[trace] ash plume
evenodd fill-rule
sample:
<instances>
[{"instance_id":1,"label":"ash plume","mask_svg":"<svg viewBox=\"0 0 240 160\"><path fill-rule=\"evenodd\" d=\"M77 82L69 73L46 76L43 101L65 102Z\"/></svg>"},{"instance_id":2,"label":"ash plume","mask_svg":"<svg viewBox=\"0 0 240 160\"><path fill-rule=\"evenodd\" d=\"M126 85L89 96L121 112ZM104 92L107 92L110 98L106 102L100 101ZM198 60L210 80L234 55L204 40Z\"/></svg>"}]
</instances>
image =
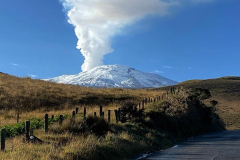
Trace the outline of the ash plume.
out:
<instances>
[{"instance_id":1,"label":"ash plume","mask_svg":"<svg viewBox=\"0 0 240 160\"><path fill-rule=\"evenodd\" d=\"M68 22L75 27L75 33L78 39L77 47L81 52L85 59L83 64L81 67L82 71L87 71L97 66L103 65L103 58L105 54L111 53L114 51L111 45L111 39L115 34L120 33L122 28L135 23L145 17L150 15L157 16L163 16L168 14L168 9L172 6L177 5L182 1L178 0L60 0L67 11L68 9L67 15L69 19Z\"/></svg>"}]
</instances>

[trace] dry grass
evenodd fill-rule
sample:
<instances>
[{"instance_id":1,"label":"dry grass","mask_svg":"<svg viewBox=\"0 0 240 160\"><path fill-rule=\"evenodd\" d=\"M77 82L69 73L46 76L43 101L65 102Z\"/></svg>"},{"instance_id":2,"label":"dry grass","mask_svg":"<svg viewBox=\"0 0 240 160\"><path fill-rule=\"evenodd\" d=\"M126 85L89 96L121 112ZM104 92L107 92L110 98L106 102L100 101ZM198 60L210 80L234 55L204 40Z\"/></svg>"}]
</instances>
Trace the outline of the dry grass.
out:
<instances>
[{"instance_id":1,"label":"dry grass","mask_svg":"<svg viewBox=\"0 0 240 160\"><path fill-rule=\"evenodd\" d=\"M157 145L159 146L159 142L155 136L156 132L154 131L150 131L146 134L142 136L137 136L126 131L120 131L117 133L113 133L109 132L103 137L99 137L92 134L86 136L82 135L76 135L66 132L62 134L54 134L52 133L46 134L41 130L36 130L35 135L41 139L51 143L38 144L28 143L24 142L22 137L17 137L7 140L6 145L6 151L0 154L0 159L13 160L33 160L31 159L48 160L53 159L60 160L71 160L75 159L88 160L103 160L107 159L112 160L122 160L127 159L135 153L139 153L145 151L150 148ZM122 124L117 127L125 127ZM165 140L166 142L169 140Z\"/></svg>"},{"instance_id":2,"label":"dry grass","mask_svg":"<svg viewBox=\"0 0 240 160\"><path fill-rule=\"evenodd\" d=\"M91 108L92 112L96 111L98 114L98 106L103 104L105 111L110 110L120 107L121 102L129 99L133 100L138 101L146 97L155 97L163 93L160 91L150 91L146 89L122 89L118 88L112 89L108 89L104 88L100 89L91 88L72 85L58 84L50 82L39 80L33 80L30 78L21 78L1 73L0 74L0 125L11 124L17 123L16 122L18 112L20 115L20 121L23 121L32 117L37 117L42 118L46 112L50 115L65 114L70 114L76 107L80 108L81 113L84 107Z\"/></svg>"},{"instance_id":3,"label":"dry grass","mask_svg":"<svg viewBox=\"0 0 240 160\"><path fill-rule=\"evenodd\" d=\"M76 105L90 105L97 105L118 104L122 101L127 99L131 99L138 100L144 97L154 97L160 95L159 91L149 91L146 89L122 89L118 88L112 89L97 89L93 88L83 87L72 85L57 84L40 80L33 80L29 78L20 78L0 73L0 108L5 109L12 109L10 108L25 110L46 109L46 110L67 108Z\"/></svg>"},{"instance_id":4,"label":"dry grass","mask_svg":"<svg viewBox=\"0 0 240 160\"><path fill-rule=\"evenodd\" d=\"M75 129L70 127L71 121L66 119L61 127L57 123L50 125L49 133L47 134L41 129L34 131L34 135L43 140L51 143L38 144L26 143L21 136L10 139L7 140L6 145L7 143L6 151L0 155L0 159L22 159L63 160L81 159L82 160L103 160L108 159L121 160L128 159L135 154L154 149L164 148L171 146L172 142L177 142L176 137L172 137L171 134L177 134L175 124L179 124L177 120L178 117L185 114L184 109L184 105L179 109L180 104L188 98L188 94L185 92L180 92L180 94L174 95L170 95L163 101L146 105L146 116L143 123L136 123L128 122L123 124L121 123L116 124L115 121L114 112L111 113L111 117L110 130L104 136L98 136L89 131L85 132L70 132ZM76 107L80 107L79 113L76 118L76 124L83 122L82 119L83 106L87 106L87 113L92 116L94 112L99 113L99 105L73 105L68 102L67 106L60 108L52 108L48 109L45 105L30 112L26 111L20 114L21 120L28 119L33 116L42 118L46 112L50 115L65 114L65 113L70 114ZM157 110L162 107L165 102L171 103L170 108L165 110L166 111L165 116L168 120L166 122L161 122L166 128L155 128L153 124L157 125L160 122L158 118L156 123L147 113L152 111L152 108L156 113L163 112ZM162 91L149 91L149 95L147 90L140 90L142 95L147 97L161 95ZM104 105L103 110L106 114L108 109L113 110L121 106L120 104L114 103L109 103L108 105ZM191 128L183 129L190 135L198 133L201 129L198 127L191 132ZM139 99L143 98L137 94L137 90L126 90L126 92L137 95ZM13 110L9 110L9 119L15 119L10 117L16 112ZM183 122L189 124L188 119ZM4 121L5 125L10 122ZM82 87L73 86L80 89ZM189 103L184 102L185 105ZM182 135L184 134L182 133L177 136ZM121 89L120 94L123 92ZM185 125L189 127L190 125Z\"/></svg>"},{"instance_id":5,"label":"dry grass","mask_svg":"<svg viewBox=\"0 0 240 160\"><path fill-rule=\"evenodd\" d=\"M105 136L97 136L91 133L83 134L72 133L64 130L60 135L55 132L44 133L43 129L35 130L33 134L45 141L51 143L38 144L26 143L21 136L9 139L7 139L6 151L0 154L0 159L17 159L28 160L32 159L53 160L92 159L96 160L113 159L128 159L134 154L143 152L153 148L157 149L166 147L171 145L171 141L176 141L176 137L166 134L166 131L178 134L178 132L191 135L198 133L201 129L202 125L199 127L194 124L189 125L192 121L185 118L181 120L180 117L187 113L193 117L192 113L197 114L194 108L194 102L192 106L187 106L186 100L189 98L185 91L177 95L171 95L164 101L146 106L146 113L152 110L156 113L163 114L164 103L168 102L172 105L164 111L165 120L156 122L149 116L145 117L143 124L135 124L130 122L123 124L116 124L113 110L111 114L111 129ZM20 121L38 117L43 119L45 113L52 115L66 114L70 115L75 108L79 107L79 113L75 119L82 119L83 107L87 107L87 114L92 115L95 111L99 117L99 105L104 105L103 110L105 113L105 120L107 116L107 110L112 110L119 108L124 100L131 100L137 102L146 97L156 97L163 94L167 88L157 89L140 89L136 90L132 89L99 89L52 83L39 80L33 80L29 78L20 78L0 73L0 125L12 124L16 123L16 115L20 112ZM184 83L177 86L190 87L199 87L209 89L212 94L211 100L216 100L219 102L216 107L216 113L218 113L221 119L225 122L227 129L239 129L240 119L238 98L240 95L240 80L231 78L204 81L198 80ZM181 126L184 122L186 129L176 128L176 126ZM166 128L154 128L159 123ZM67 121L62 124L67 128L69 124ZM57 124L54 124L50 127L57 128ZM157 121L163 117L157 116ZM205 103L210 102L205 100ZM143 125L149 125L148 127Z\"/></svg>"}]
</instances>

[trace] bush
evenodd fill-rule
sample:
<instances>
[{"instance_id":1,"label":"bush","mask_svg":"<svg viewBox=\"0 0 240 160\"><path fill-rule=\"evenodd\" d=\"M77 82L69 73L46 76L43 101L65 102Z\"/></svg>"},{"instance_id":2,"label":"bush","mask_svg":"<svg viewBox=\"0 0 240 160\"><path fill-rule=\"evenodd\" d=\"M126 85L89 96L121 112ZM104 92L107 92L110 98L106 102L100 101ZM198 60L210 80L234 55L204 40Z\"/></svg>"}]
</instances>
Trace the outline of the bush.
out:
<instances>
[{"instance_id":1,"label":"bush","mask_svg":"<svg viewBox=\"0 0 240 160\"><path fill-rule=\"evenodd\" d=\"M86 125L87 125L91 132L95 133L97 135L101 135L99 136L106 134L109 130L110 129L109 124L105 121L106 120L102 118L89 116L90 117L87 117L86 121Z\"/></svg>"},{"instance_id":2,"label":"bush","mask_svg":"<svg viewBox=\"0 0 240 160\"><path fill-rule=\"evenodd\" d=\"M55 133L62 133L63 131L67 131L71 133L80 134L84 134L90 132L95 134L99 136L101 136L105 134L110 130L110 126L109 125L104 119L97 117L88 116L85 121L79 118L73 119L74 118L68 119L63 121L62 125L56 124L58 125L54 124L51 126L50 127L50 131L54 132Z\"/></svg>"},{"instance_id":3,"label":"bush","mask_svg":"<svg viewBox=\"0 0 240 160\"><path fill-rule=\"evenodd\" d=\"M211 94L209 90L200 88L192 88L190 92L193 97L197 99L202 100L207 99L211 97Z\"/></svg>"},{"instance_id":4,"label":"bush","mask_svg":"<svg viewBox=\"0 0 240 160\"><path fill-rule=\"evenodd\" d=\"M144 113L143 115L144 109L142 109L138 110L137 106L134 102L130 101L128 101L124 103L121 108L120 116L120 120L123 124L124 123L128 121L135 122L142 122L144 117Z\"/></svg>"}]
</instances>

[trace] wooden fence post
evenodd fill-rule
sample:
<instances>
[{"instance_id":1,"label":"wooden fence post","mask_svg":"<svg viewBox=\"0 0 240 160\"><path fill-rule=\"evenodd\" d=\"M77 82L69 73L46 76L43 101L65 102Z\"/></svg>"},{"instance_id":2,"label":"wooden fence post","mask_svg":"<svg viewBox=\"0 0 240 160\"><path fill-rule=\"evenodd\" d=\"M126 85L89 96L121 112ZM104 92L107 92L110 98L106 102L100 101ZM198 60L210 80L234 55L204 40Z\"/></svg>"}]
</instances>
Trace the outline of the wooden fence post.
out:
<instances>
[{"instance_id":1,"label":"wooden fence post","mask_svg":"<svg viewBox=\"0 0 240 160\"><path fill-rule=\"evenodd\" d=\"M96 112L94 112L94 117L97 117Z\"/></svg>"},{"instance_id":2,"label":"wooden fence post","mask_svg":"<svg viewBox=\"0 0 240 160\"><path fill-rule=\"evenodd\" d=\"M141 103L139 103L139 111L141 108Z\"/></svg>"},{"instance_id":3,"label":"wooden fence post","mask_svg":"<svg viewBox=\"0 0 240 160\"><path fill-rule=\"evenodd\" d=\"M76 114L78 114L78 112L79 108L76 108Z\"/></svg>"},{"instance_id":4,"label":"wooden fence post","mask_svg":"<svg viewBox=\"0 0 240 160\"><path fill-rule=\"evenodd\" d=\"M45 121L44 128L46 134L48 131L48 114L45 114Z\"/></svg>"},{"instance_id":5,"label":"wooden fence post","mask_svg":"<svg viewBox=\"0 0 240 160\"><path fill-rule=\"evenodd\" d=\"M17 123L19 123L19 113L17 113Z\"/></svg>"},{"instance_id":6,"label":"wooden fence post","mask_svg":"<svg viewBox=\"0 0 240 160\"><path fill-rule=\"evenodd\" d=\"M30 137L29 133L30 135L30 121L28 120L29 121L25 121L25 126L26 140L28 141Z\"/></svg>"},{"instance_id":7,"label":"wooden fence post","mask_svg":"<svg viewBox=\"0 0 240 160\"><path fill-rule=\"evenodd\" d=\"M147 104L147 100L148 101L146 97L145 99L145 104Z\"/></svg>"},{"instance_id":8,"label":"wooden fence post","mask_svg":"<svg viewBox=\"0 0 240 160\"><path fill-rule=\"evenodd\" d=\"M102 110L102 106L100 106L100 110L99 115L101 118Z\"/></svg>"},{"instance_id":9,"label":"wooden fence post","mask_svg":"<svg viewBox=\"0 0 240 160\"><path fill-rule=\"evenodd\" d=\"M156 102L156 98L154 98L154 104Z\"/></svg>"},{"instance_id":10,"label":"wooden fence post","mask_svg":"<svg viewBox=\"0 0 240 160\"><path fill-rule=\"evenodd\" d=\"M121 108L118 108L118 121L121 121L121 116L120 118L121 114Z\"/></svg>"},{"instance_id":11,"label":"wooden fence post","mask_svg":"<svg viewBox=\"0 0 240 160\"><path fill-rule=\"evenodd\" d=\"M1 150L4 151L5 149L5 142L6 134L6 130L4 127L1 131Z\"/></svg>"},{"instance_id":12,"label":"wooden fence post","mask_svg":"<svg viewBox=\"0 0 240 160\"><path fill-rule=\"evenodd\" d=\"M104 118L104 112L102 112L101 118L105 119Z\"/></svg>"},{"instance_id":13,"label":"wooden fence post","mask_svg":"<svg viewBox=\"0 0 240 160\"><path fill-rule=\"evenodd\" d=\"M84 113L83 116L85 120L86 118L86 107L84 107Z\"/></svg>"},{"instance_id":14,"label":"wooden fence post","mask_svg":"<svg viewBox=\"0 0 240 160\"><path fill-rule=\"evenodd\" d=\"M59 124L61 125L63 121L63 115L60 115L59 118Z\"/></svg>"},{"instance_id":15,"label":"wooden fence post","mask_svg":"<svg viewBox=\"0 0 240 160\"><path fill-rule=\"evenodd\" d=\"M72 111L72 116L70 117L75 118L75 111Z\"/></svg>"},{"instance_id":16,"label":"wooden fence post","mask_svg":"<svg viewBox=\"0 0 240 160\"><path fill-rule=\"evenodd\" d=\"M144 109L144 100L142 103L142 109Z\"/></svg>"},{"instance_id":17,"label":"wooden fence post","mask_svg":"<svg viewBox=\"0 0 240 160\"><path fill-rule=\"evenodd\" d=\"M53 122L54 116L54 115L51 115L51 119Z\"/></svg>"},{"instance_id":18,"label":"wooden fence post","mask_svg":"<svg viewBox=\"0 0 240 160\"><path fill-rule=\"evenodd\" d=\"M114 110L115 114L116 122L118 125L118 110Z\"/></svg>"},{"instance_id":19,"label":"wooden fence post","mask_svg":"<svg viewBox=\"0 0 240 160\"><path fill-rule=\"evenodd\" d=\"M108 110L108 122L110 123L111 110Z\"/></svg>"}]
</instances>

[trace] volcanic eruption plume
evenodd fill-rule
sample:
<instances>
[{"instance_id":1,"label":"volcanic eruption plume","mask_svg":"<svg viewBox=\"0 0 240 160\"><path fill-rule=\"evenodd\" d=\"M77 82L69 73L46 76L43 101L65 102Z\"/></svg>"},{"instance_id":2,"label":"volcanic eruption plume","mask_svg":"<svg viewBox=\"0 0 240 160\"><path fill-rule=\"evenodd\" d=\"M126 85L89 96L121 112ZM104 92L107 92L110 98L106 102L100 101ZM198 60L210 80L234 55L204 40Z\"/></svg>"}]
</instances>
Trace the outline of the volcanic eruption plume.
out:
<instances>
[{"instance_id":1,"label":"volcanic eruption plume","mask_svg":"<svg viewBox=\"0 0 240 160\"><path fill-rule=\"evenodd\" d=\"M130 25L134 23L148 15L153 15L162 16L167 14L167 10L169 6L176 4L178 2L169 2L157 0L61 0L65 8L70 9L67 13L69 23L75 26L75 32L78 39L77 47L81 52L85 59L82 67L82 71L86 71L91 69L97 66L103 65L103 56L114 51L111 46L111 37L120 32L123 27Z\"/></svg>"},{"instance_id":2,"label":"volcanic eruption plume","mask_svg":"<svg viewBox=\"0 0 240 160\"><path fill-rule=\"evenodd\" d=\"M103 56L114 51L111 45L111 39L116 33L120 33L122 28L132 24L149 15L156 16L163 16L167 14L170 7L188 2L195 3L215 1L213 0L60 0L67 11L67 15L69 19L68 22L74 26L76 35L78 39L77 47L81 52L85 59L83 64L81 67L83 71L87 71L97 66L103 65Z\"/></svg>"}]
</instances>

